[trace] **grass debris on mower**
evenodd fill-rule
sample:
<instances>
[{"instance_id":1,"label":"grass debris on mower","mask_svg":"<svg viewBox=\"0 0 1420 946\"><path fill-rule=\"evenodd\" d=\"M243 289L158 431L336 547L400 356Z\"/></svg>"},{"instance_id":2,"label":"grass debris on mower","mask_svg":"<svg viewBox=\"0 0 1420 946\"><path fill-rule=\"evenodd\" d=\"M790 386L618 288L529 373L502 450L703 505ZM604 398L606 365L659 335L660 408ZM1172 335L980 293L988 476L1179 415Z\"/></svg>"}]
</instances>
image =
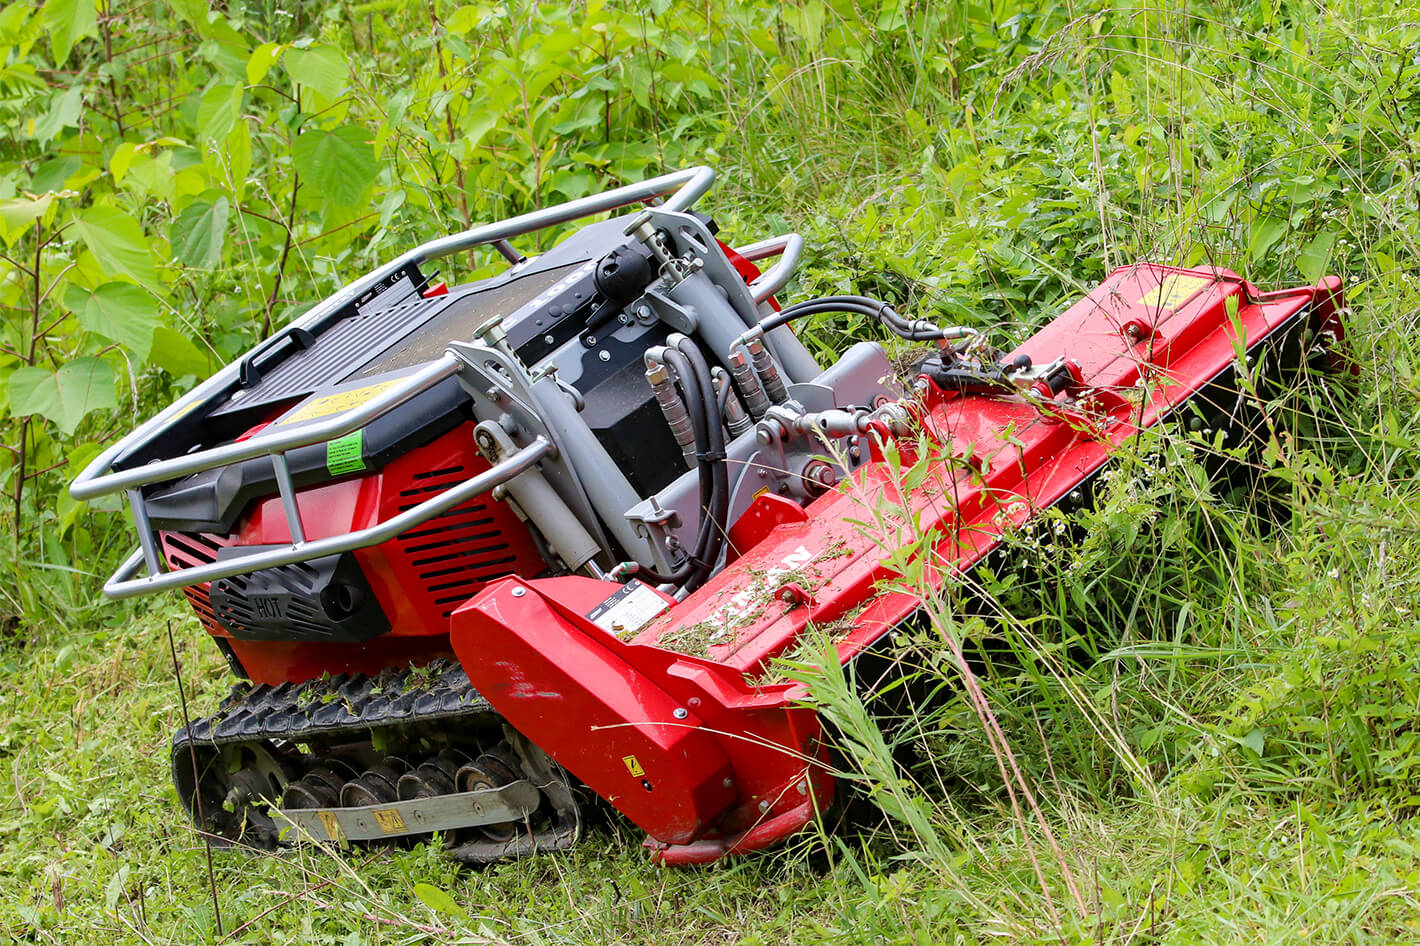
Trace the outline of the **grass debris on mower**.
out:
<instances>
[{"instance_id":1,"label":"grass debris on mower","mask_svg":"<svg viewBox=\"0 0 1420 946\"><path fill-rule=\"evenodd\" d=\"M863 525L886 496L923 537L916 552L935 582L951 583L1044 509L1086 506L1100 472L1140 431L1170 422L1249 437L1256 378L1284 390L1339 337L1340 280L1265 294L1226 269L1124 266L1012 352L993 353L980 332L907 317L877 299L840 295L779 307L774 298L796 268L802 240L790 234L731 249L695 205L714 179L699 167L452 235L419 247L337 292L106 451L71 486L76 499L126 493L141 544L104 587L116 599L181 587L240 682L213 715L184 726L172 743L177 792L203 830L229 842L271 847L304 837L357 842L442 833L456 859L472 863L568 847L580 837L589 789L644 830L656 859L698 864L764 848L806 828L835 798L823 725L797 682L776 682L769 663L829 626L839 660L851 663L919 611L920 597L894 584L899 536ZM928 353L904 382L879 343L860 340L822 366L796 337L792 322L821 312L863 315ZM479 246L493 246L509 264L500 275L455 287L432 281L426 263ZM512 239L618 209L537 257L524 258Z\"/></svg>"}]
</instances>

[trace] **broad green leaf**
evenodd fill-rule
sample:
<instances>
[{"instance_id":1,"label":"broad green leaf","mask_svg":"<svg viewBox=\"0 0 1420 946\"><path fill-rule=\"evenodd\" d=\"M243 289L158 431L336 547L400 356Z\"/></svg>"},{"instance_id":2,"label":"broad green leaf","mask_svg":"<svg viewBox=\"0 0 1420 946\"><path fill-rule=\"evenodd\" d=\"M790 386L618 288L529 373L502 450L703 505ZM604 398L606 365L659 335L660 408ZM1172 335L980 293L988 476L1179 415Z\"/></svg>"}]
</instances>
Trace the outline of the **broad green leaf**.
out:
<instances>
[{"instance_id":1,"label":"broad green leaf","mask_svg":"<svg viewBox=\"0 0 1420 946\"><path fill-rule=\"evenodd\" d=\"M132 217L113 207L95 206L75 218L74 230L88 247L104 272L111 276L126 275L151 288L157 288L159 283L148 243L139 225Z\"/></svg>"},{"instance_id":2,"label":"broad green leaf","mask_svg":"<svg viewBox=\"0 0 1420 946\"><path fill-rule=\"evenodd\" d=\"M417 898L427 906L438 913L457 916L462 915L466 912L460 907L450 894L433 885L421 882L414 885L413 891Z\"/></svg>"},{"instance_id":3,"label":"broad green leaf","mask_svg":"<svg viewBox=\"0 0 1420 946\"><path fill-rule=\"evenodd\" d=\"M63 190L72 178L81 171L82 161L76 155L65 155L42 162L36 169L27 189L33 193L39 194Z\"/></svg>"},{"instance_id":4,"label":"broad green leaf","mask_svg":"<svg viewBox=\"0 0 1420 946\"><path fill-rule=\"evenodd\" d=\"M1279 239L1285 234L1288 222L1284 219L1258 216L1254 221L1252 227L1247 249L1249 259L1255 261L1264 256Z\"/></svg>"},{"instance_id":5,"label":"broad green leaf","mask_svg":"<svg viewBox=\"0 0 1420 946\"><path fill-rule=\"evenodd\" d=\"M112 369L98 357L85 357L66 363L56 373L41 367L25 367L17 370L8 378L12 412L17 416L37 414L54 422L65 435L70 435L90 411L116 407L115 379Z\"/></svg>"},{"instance_id":6,"label":"broad green leaf","mask_svg":"<svg viewBox=\"0 0 1420 946\"><path fill-rule=\"evenodd\" d=\"M1316 283L1322 276L1331 259L1331 253L1337 237L1335 231L1324 231L1317 234L1300 251L1297 264L1299 270L1309 282Z\"/></svg>"},{"instance_id":7,"label":"broad green leaf","mask_svg":"<svg viewBox=\"0 0 1420 946\"><path fill-rule=\"evenodd\" d=\"M452 14L446 17L443 24L446 30L453 35L464 35L472 31L483 17L483 12L480 8L473 6L461 6L454 10Z\"/></svg>"},{"instance_id":8,"label":"broad green leaf","mask_svg":"<svg viewBox=\"0 0 1420 946\"><path fill-rule=\"evenodd\" d=\"M260 84L271 68L280 57L285 47L279 44L267 42L260 45L252 53L248 60L246 67L246 74L248 82L253 85Z\"/></svg>"},{"instance_id":9,"label":"broad green leaf","mask_svg":"<svg viewBox=\"0 0 1420 946\"><path fill-rule=\"evenodd\" d=\"M1255 728L1241 739L1241 744L1258 756L1261 757L1265 748L1265 732L1260 728Z\"/></svg>"},{"instance_id":10,"label":"broad green leaf","mask_svg":"<svg viewBox=\"0 0 1420 946\"><path fill-rule=\"evenodd\" d=\"M177 379L191 374L202 379L212 372L213 366L208 355L185 335L169 326L160 326L154 331L151 361Z\"/></svg>"},{"instance_id":11,"label":"broad green leaf","mask_svg":"<svg viewBox=\"0 0 1420 946\"><path fill-rule=\"evenodd\" d=\"M24 233L47 212L53 201L53 194L47 194L36 199L17 198L0 201L0 222L4 228L3 236L7 244L11 244Z\"/></svg>"},{"instance_id":12,"label":"broad green leaf","mask_svg":"<svg viewBox=\"0 0 1420 946\"><path fill-rule=\"evenodd\" d=\"M99 287L91 293L77 312L79 322L85 330L95 332L128 348L140 362L147 362L152 348L154 331L162 323L153 299L144 289L130 283L110 282ZM73 300L66 296L66 304L71 304Z\"/></svg>"},{"instance_id":13,"label":"broad green leaf","mask_svg":"<svg viewBox=\"0 0 1420 946\"><path fill-rule=\"evenodd\" d=\"M229 200L222 195L213 203L198 201L189 205L180 213L171 230L170 239L176 257L189 267L211 267L220 262L229 213Z\"/></svg>"},{"instance_id":14,"label":"broad green leaf","mask_svg":"<svg viewBox=\"0 0 1420 946\"><path fill-rule=\"evenodd\" d=\"M97 26L96 6L93 0L47 0L43 12L45 23L50 36L51 47L56 65L64 65L76 41L83 36L94 34Z\"/></svg>"},{"instance_id":15,"label":"broad green leaf","mask_svg":"<svg viewBox=\"0 0 1420 946\"><path fill-rule=\"evenodd\" d=\"M110 160L110 171L116 184L121 183L128 171L135 157L139 153L137 145L131 142L123 142L115 150Z\"/></svg>"},{"instance_id":16,"label":"broad green leaf","mask_svg":"<svg viewBox=\"0 0 1420 946\"><path fill-rule=\"evenodd\" d=\"M218 84L211 87L202 95L197 114L197 125L201 139L205 141L225 139L237 120L242 102L242 90L239 86Z\"/></svg>"},{"instance_id":17,"label":"broad green leaf","mask_svg":"<svg viewBox=\"0 0 1420 946\"><path fill-rule=\"evenodd\" d=\"M349 68L341 51L331 46L317 45L306 49L292 49L286 52L283 60L286 70L294 82L318 92L328 100L334 101L348 85Z\"/></svg>"},{"instance_id":18,"label":"broad green leaf","mask_svg":"<svg viewBox=\"0 0 1420 946\"><path fill-rule=\"evenodd\" d=\"M313 196L347 206L355 204L374 180L378 170L373 150L368 141L369 133L361 127L346 124L332 131L315 130L304 132L295 141L292 150L293 164Z\"/></svg>"},{"instance_id":19,"label":"broad green leaf","mask_svg":"<svg viewBox=\"0 0 1420 946\"><path fill-rule=\"evenodd\" d=\"M29 120L29 137L41 143L48 142L62 132L65 128L77 126L82 107L82 98L85 87L82 83L74 83L64 94L56 94L51 97L46 112L42 116Z\"/></svg>"},{"instance_id":20,"label":"broad green leaf","mask_svg":"<svg viewBox=\"0 0 1420 946\"><path fill-rule=\"evenodd\" d=\"M225 163L221 168L220 173L213 173L214 180L227 182L239 203L245 193L247 177L252 167L252 152L250 134L245 122L238 121L233 127L226 140Z\"/></svg>"}]
</instances>

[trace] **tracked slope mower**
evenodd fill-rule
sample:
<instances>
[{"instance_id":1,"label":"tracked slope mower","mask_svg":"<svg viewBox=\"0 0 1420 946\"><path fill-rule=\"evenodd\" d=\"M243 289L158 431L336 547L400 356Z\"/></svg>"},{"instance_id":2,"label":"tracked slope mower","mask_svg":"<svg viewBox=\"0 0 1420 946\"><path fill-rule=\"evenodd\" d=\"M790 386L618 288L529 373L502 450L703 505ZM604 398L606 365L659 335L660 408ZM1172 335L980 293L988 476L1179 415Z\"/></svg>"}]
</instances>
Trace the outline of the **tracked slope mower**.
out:
<instances>
[{"instance_id":1,"label":"tracked slope mower","mask_svg":"<svg viewBox=\"0 0 1420 946\"><path fill-rule=\"evenodd\" d=\"M835 796L821 723L796 683L774 680L770 662L828 628L839 661L852 662L916 613L921 597L897 580L907 547L934 584L955 582L1043 509L1086 505L1101 470L1144 429L1171 422L1246 436L1245 413L1257 379L1286 386L1339 335L1340 281L1264 294L1228 270L1124 266L1011 353L993 353L977 331L910 318L876 299L841 295L780 307L774 298L795 269L802 242L793 234L731 249L695 205L714 176L700 167L485 226L423 245L334 294L106 451L72 485L78 499L125 493L140 545L104 587L116 599L180 588L240 681L215 713L181 728L171 746L177 792L201 827L219 839L268 847L301 838L350 841L443 834L456 858L476 863L575 843L593 792L644 830L658 860L694 864L763 848L806 827ZM920 352L904 377L878 343L860 341L823 366L794 335L797 318L838 311L872 318ZM500 275L456 287L430 281L429 262L485 245L508 261ZM612 210L542 254L526 259L511 240Z\"/></svg>"}]
</instances>

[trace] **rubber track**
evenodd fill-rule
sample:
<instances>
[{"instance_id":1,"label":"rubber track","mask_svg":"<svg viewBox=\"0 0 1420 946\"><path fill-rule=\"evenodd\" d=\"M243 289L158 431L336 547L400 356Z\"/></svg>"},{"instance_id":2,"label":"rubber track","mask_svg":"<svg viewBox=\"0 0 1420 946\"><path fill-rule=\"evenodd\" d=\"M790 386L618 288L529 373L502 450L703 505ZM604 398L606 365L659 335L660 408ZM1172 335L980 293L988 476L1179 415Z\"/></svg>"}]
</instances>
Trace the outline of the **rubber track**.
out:
<instances>
[{"instance_id":1,"label":"rubber track","mask_svg":"<svg viewBox=\"0 0 1420 946\"><path fill-rule=\"evenodd\" d=\"M375 728L472 716L498 716L492 705L472 688L462 667L453 660L441 658L422 668L388 669L377 675L345 674L293 684L237 684L215 713L175 732L173 740L174 749L185 747L190 742L213 746L273 738L295 742Z\"/></svg>"}]
</instances>

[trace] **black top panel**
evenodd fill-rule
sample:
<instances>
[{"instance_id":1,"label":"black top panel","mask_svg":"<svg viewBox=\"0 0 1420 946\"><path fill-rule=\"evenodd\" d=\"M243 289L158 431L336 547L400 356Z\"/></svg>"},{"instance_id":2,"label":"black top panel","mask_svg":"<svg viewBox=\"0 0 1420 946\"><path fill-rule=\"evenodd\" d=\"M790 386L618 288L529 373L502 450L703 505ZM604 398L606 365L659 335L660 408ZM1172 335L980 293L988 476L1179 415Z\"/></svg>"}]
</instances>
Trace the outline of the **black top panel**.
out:
<instances>
[{"instance_id":1,"label":"black top panel","mask_svg":"<svg viewBox=\"0 0 1420 946\"><path fill-rule=\"evenodd\" d=\"M248 411L255 407L291 401L353 377L367 377L436 360L451 340L471 339L481 325L507 316L551 286L576 263L567 263L458 289L449 294L426 299L405 281L390 288L384 296L352 303L338 320L316 335L310 348L294 352L264 374L255 384L233 392L228 401L213 412L213 416ZM395 296L400 300L389 305L385 296Z\"/></svg>"}]
</instances>

